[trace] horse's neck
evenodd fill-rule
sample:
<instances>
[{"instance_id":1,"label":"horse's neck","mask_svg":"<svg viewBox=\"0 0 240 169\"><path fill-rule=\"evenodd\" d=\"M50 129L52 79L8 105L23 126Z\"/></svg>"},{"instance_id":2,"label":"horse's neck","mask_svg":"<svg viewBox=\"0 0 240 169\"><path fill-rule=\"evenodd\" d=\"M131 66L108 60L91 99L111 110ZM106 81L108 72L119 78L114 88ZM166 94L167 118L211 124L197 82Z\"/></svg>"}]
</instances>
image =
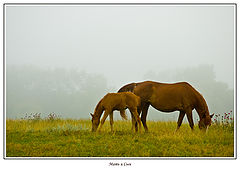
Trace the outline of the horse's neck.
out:
<instances>
[{"instance_id":1,"label":"horse's neck","mask_svg":"<svg viewBox=\"0 0 240 169\"><path fill-rule=\"evenodd\" d=\"M196 110L201 120L204 115L206 116L209 115L209 112L207 104L205 100L201 94L199 92L198 98L197 96L197 101Z\"/></svg>"}]
</instances>

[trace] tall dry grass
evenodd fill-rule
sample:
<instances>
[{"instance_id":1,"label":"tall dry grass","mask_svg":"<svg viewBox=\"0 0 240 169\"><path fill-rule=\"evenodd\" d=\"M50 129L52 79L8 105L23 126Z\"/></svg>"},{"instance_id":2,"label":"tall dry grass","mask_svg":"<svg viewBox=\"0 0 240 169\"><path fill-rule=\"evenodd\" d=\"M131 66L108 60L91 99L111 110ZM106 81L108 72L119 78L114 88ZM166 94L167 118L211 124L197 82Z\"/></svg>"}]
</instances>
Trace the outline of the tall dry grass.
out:
<instances>
[{"instance_id":1,"label":"tall dry grass","mask_svg":"<svg viewBox=\"0 0 240 169\"><path fill-rule=\"evenodd\" d=\"M70 119L66 120L60 119L51 120L47 119L29 120L24 119L20 120L6 120L6 151L7 157L234 157L234 130L233 125L226 126L216 125L212 125L207 133L201 132L195 124L195 131L192 132L188 124L183 124L178 132L175 132L176 126L176 122L170 122L148 121L149 132L136 133L131 131L131 121L114 121L114 133L110 132L110 126L109 121L106 121L101 132L91 133L91 120L74 120Z\"/></svg>"}]
</instances>

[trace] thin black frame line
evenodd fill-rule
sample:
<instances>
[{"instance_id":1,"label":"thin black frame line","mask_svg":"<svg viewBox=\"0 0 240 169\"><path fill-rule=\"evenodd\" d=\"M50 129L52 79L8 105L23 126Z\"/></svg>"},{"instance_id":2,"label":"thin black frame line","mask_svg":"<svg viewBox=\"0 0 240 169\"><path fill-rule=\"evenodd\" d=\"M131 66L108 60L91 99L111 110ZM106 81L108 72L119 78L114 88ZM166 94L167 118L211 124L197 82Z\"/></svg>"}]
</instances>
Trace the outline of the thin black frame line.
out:
<instances>
[{"instance_id":1,"label":"thin black frame line","mask_svg":"<svg viewBox=\"0 0 240 169\"><path fill-rule=\"evenodd\" d=\"M6 160L38 160L36 159L43 160L235 160L235 158L231 157L7 157Z\"/></svg>"},{"instance_id":2,"label":"thin black frame line","mask_svg":"<svg viewBox=\"0 0 240 169\"><path fill-rule=\"evenodd\" d=\"M6 104L5 97L5 93L6 95L5 90L6 86L5 85L5 77L6 79L5 74L5 45L6 47L5 40L5 30L6 32L5 27L5 8L3 5L3 157L5 160L6 154L6 132L5 134L6 129L5 127L6 119L5 112L6 114L5 109L5 102Z\"/></svg>"},{"instance_id":3,"label":"thin black frame line","mask_svg":"<svg viewBox=\"0 0 240 169\"><path fill-rule=\"evenodd\" d=\"M4 3L3 6L3 159L12 160L37 160L35 159L42 160L197 160L232 160L237 159L237 121L235 121L234 130L235 128L235 140L236 142L234 156L232 157L137 157L139 158L133 157L118 157L120 158L112 157L104 157L100 158L90 157L6 157L6 144L5 140L6 136L5 130L6 132L5 124L6 118L5 113L5 102L6 104L5 96L6 92L5 91L6 86L5 85L5 46L6 48L5 40L6 36L5 35L6 30L5 29L5 20L6 22L5 15L6 9L5 9L7 5L20 5L18 6L25 5L37 5L35 6L44 5L60 5L64 6L69 5L100 5L98 6L107 5L142 5L176 5L180 6L189 5L196 6L203 5L210 6L215 5L224 6L229 5L233 5L235 10L235 42L234 40L235 46L235 57L234 55L235 61L235 99L234 97L235 103L235 119L237 119L237 63L237 3Z\"/></svg>"},{"instance_id":4,"label":"thin black frame line","mask_svg":"<svg viewBox=\"0 0 240 169\"><path fill-rule=\"evenodd\" d=\"M235 152L234 156L235 154L235 159L237 159L237 4L235 4L235 9L234 7L235 11L235 41L234 39L235 43L235 99L234 97L235 103L234 102L235 106L235 121L234 121L235 123L234 128L235 126L234 130L235 128Z\"/></svg>"},{"instance_id":5,"label":"thin black frame line","mask_svg":"<svg viewBox=\"0 0 240 169\"><path fill-rule=\"evenodd\" d=\"M4 5L101 5L99 6L106 5L178 5L180 6L191 5L195 6L194 5L198 6L199 5L237 5L237 3L4 3Z\"/></svg>"}]
</instances>

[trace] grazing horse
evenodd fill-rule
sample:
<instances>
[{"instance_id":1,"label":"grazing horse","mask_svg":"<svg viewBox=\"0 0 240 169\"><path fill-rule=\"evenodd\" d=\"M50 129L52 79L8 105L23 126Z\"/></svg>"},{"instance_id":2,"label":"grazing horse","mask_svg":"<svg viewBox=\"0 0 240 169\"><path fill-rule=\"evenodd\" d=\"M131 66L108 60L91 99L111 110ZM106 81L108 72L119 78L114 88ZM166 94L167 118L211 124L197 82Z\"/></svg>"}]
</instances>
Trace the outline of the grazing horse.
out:
<instances>
[{"instance_id":1,"label":"grazing horse","mask_svg":"<svg viewBox=\"0 0 240 169\"><path fill-rule=\"evenodd\" d=\"M138 83L131 83L126 85L119 89L118 93L128 91L133 93L141 98L141 105L138 110L139 116L142 112L141 118L145 131L149 131L146 122L146 118L148 110L150 105L156 109L163 112L167 112L180 111L179 117L177 123L177 129L179 129L182 123L182 121L186 113L190 127L193 129L194 125L192 115L192 110L195 109L200 117L200 120L198 124L200 129L206 130L211 124L211 119L213 115L209 115L209 112L207 104L205 100L201 94L189 84L186 82L173 83L173 84L160 83L151 81L145 81ZM137 126L135 124L135 130L137 130Z\"/></svg>"},{"instance_id":2,"label":"grazing horse","mask_svg":"<svg viewBox=\"0 0 240 169\"><path fill-rule=\"evenodd\" d=\"M100 122L100 118L103 112L104 111L105 111L102 120L101 118L100 131L108 115L110 116L110 119L111 131L113 131L113 111L116 110L120 111L120 115L125 119L127 119L125 112L125 109L129 109L131 113L132 117L132 124L134 125L137 123L139 125L139 129L141 129L141 120L139 116L137 110L139 106L140 108L140 97L139 97L134 94L130 92L123 92L119 93L109 93L107 94L100 100L95 109L94 114L90 113L92 117L92 131L94 132L96 131L98 127Z\"/></svg>"}]
</instances>

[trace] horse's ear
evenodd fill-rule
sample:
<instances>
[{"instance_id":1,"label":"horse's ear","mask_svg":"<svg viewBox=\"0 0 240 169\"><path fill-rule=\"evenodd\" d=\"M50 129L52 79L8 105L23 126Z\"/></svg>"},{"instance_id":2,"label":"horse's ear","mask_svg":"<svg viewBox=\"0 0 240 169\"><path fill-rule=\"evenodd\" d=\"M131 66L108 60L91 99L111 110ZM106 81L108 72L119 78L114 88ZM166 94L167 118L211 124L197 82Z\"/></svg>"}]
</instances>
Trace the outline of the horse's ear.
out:
<instances>
[{"instance_id":1,"label":"horse's ear","mask_svg":"<svg viewBox=\"0 0 240 169\"><path fill-rule=\"evenodd\" d=\"M211 117L211 118L215 115L213 114L209 116Z\"/></svg>"},{"instance_id":2,"label":"horse's ear","mask_svg":"<svg viewBox=\"0 0 240 169\"><path fill-rule=\"evenodd\" d=\"M90 114L93 118L94 115L91 113Z\"/></svg>"}]
</instances>

